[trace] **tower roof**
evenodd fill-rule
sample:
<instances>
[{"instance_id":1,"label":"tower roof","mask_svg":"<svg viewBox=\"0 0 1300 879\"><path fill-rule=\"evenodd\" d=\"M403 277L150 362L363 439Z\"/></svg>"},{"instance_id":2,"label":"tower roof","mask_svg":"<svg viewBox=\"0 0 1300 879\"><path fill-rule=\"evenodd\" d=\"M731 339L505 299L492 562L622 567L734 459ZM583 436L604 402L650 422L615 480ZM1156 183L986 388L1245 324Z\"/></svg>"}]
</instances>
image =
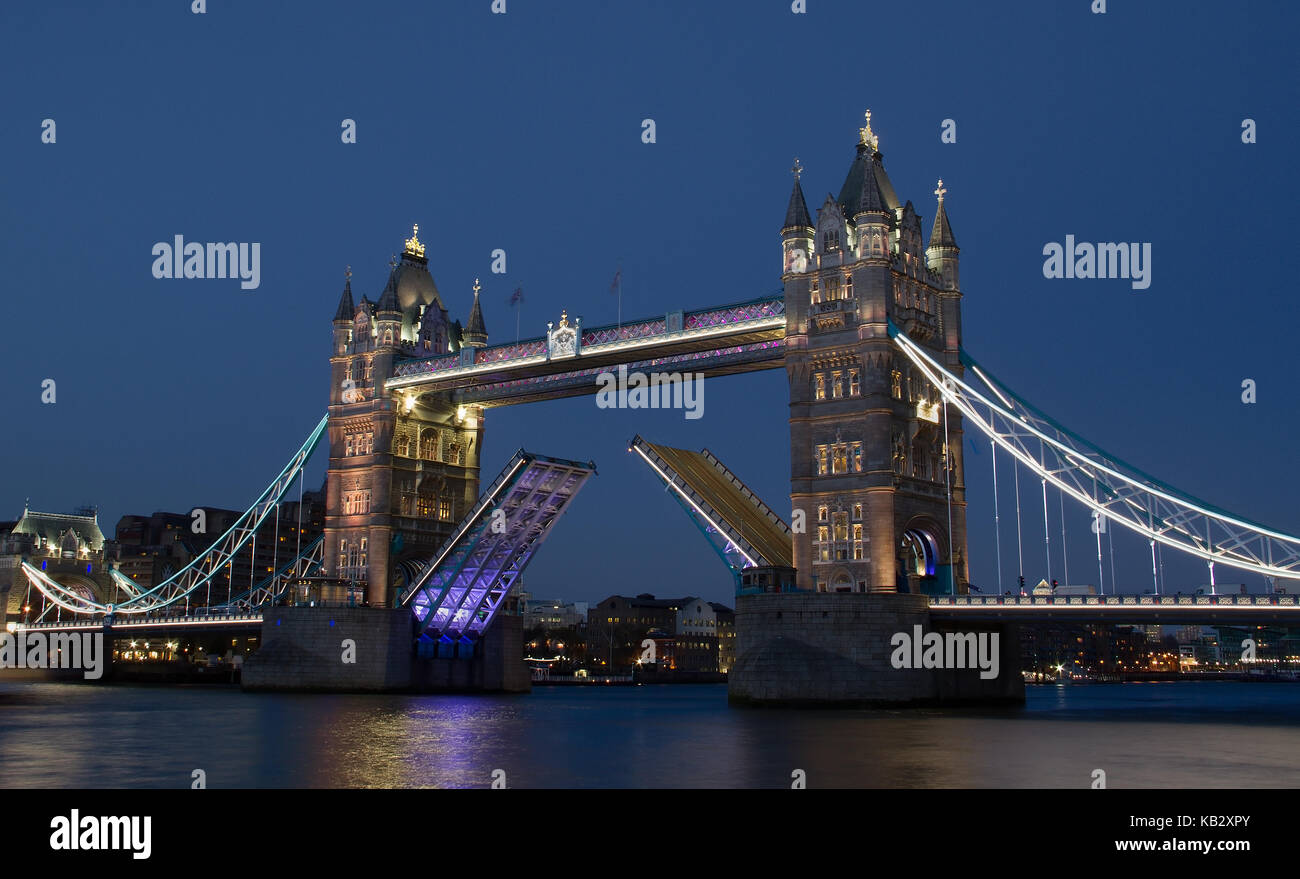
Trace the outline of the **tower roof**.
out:
<instances>
[{"instance_id":1,"label":"tower roof","mask_svg":"<svg viewBox=\"0 0 1300 879\"><path fill-rule=\"evenodd\" d=\"M943 186L943 182L940 178L935 193L938 197L938 204L934 223L929 241L929 247L945 247L957 249L956 244L944 205L944 195L947 191Z\"/></svg>"},{"instance_id":2,"label":"tower roof","mask_svg":"<svg viewBox=\"0 0 1300 879\"><path fill-rule=\"evenodd\" d=\"M800 178L802 167L796 157L794 168L794 182L784 223L783 229L811 227L813 226L804 195L801 187Z\"/></svg>"},{"instance_id":3,"label":"tower roof","mask_svg":"<svg viewBox=\"0 0 1300 879\"><path fill-rule=\"evenodd\" d=\"M884 170L881 155L868 144L859 143L856 155L837 199L847 217L851 217L864 210L892 212L899 207L900 203ZM879 206L860 207L864 199L879 200Z\"/></svg>"},{"instance_id":4,"label":"tower roof","mask_svg":"<svg viewBox=\"0 0 1300 879\"><path fill-rule=\"evenodd\" d=\"M346 274L346 281L334 319L337 322L342 321L349 322L353 321L356 311L352 295L350 284L351 270L349 265Z\"/></svg>"},{"instance_id":5,"label":"tower roof","mask_svg":"<svg viewBox=\"0 0 1300 879\"><path fill-rule=\"evenodd\" d=\"M463 334L463 340L468 344L485 344L488 337L481 309L479 298L480 285L477 278L474 287L474 300L468 322Z\"/></svg>"},{"instance_id":6,"label":"tower roof","mask_svg":"<svg viewBox=\"0 0 1300 879\"><path fill-rule=\"evenodd\" d=\"M390 275L377 306L378 313L392 313L401 314L401 309L397 295L396 282L396 268L394 264L390 269Z\"/></svg>"}]
</instances>

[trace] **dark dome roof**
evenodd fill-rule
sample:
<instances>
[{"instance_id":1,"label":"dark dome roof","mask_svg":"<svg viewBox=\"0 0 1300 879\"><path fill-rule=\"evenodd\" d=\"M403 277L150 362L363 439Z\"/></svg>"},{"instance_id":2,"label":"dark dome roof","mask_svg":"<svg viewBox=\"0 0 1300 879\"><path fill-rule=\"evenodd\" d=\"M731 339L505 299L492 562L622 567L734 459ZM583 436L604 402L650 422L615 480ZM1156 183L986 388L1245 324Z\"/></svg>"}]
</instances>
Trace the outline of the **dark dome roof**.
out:
<instances>
[{"instance_id":1,"label":"dark dome roof","mask_svg":"<svg viewBox=\"0 0 1300 879\"><path fill-rule=\"evenodd\" d=\"M399 304L404 314L418 313L420 306L435 303L441 308L442 304L436 285L429 272L426 265L404 255L395 270L396 291Z\"/></svg>"}]
</instances>

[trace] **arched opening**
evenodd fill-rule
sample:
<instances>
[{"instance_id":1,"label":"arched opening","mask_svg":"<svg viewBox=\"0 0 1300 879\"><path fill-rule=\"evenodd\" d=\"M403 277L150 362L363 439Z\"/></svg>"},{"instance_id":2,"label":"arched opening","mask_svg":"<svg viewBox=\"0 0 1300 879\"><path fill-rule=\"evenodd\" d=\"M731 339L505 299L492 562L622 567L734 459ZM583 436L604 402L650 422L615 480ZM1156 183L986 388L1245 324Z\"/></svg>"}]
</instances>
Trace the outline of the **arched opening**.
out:
<instances>
[{"instance_id":1,"label":"arched opening","mask_svg":"<svg viewBox=\"0 0 1300 879\"><path fill-rule=\"evenodd\" d=\"M841 571L835 574L832 578L829 591L838 593L853 592L853 580L847 572Z\"/></svg>"},{"instance_id":2,"label":"arched opening","mask_svg":"<svg viewBox=\"0 0 1300 879\"><path fill-rule=\"evenodd\" d=\"M936 575L939 559L939 551L936 539L926 531L916 528L910 528L905 531L901 545L904 556L904 570L909 576L932 577Z\"/></svg>"}]
</instances>

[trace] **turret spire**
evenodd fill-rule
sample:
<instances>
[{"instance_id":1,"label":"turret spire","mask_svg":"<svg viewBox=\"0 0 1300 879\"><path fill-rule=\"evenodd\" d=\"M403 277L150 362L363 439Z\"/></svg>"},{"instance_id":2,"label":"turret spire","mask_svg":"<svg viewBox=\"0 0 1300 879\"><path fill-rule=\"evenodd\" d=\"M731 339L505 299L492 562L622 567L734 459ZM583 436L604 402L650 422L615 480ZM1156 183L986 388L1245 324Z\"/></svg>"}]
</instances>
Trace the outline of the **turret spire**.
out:
<instances>
[{"instance_id":1,"label":"turret spire","mask_svg":"<svg viewBox=\"0 0 1300 879\"><path fill-rule=\"evenodd\" d=\"M354 318L356 310L354 304L350 284L350 279L352 274L350 264L345 271L345 285L341 296L339 305L334 319L336 322L341 321L351 322Z\"/></svg>"},{"instance_id":2,"label":"turret spire","mask_svg":"<svg viewBox=\"0 0 1300 879\"><path fill-rule=\"evenodd\" d=\"M473 286L474 294L474 300L467 325L462 335L462 344L473 347L481 347L486 345L488 337L483 318L479 297L481 286L477 277Z\"/></svg>"},{"instance_id":3,"label":"turret spire","mask_svg":"<svg viewBox=\"0 0 1300 879\"><path fill-rule=\"evenodd\" d=\"M938 186L935 191L938 201L934 223L928 246L932 248L936 247L957 248L956 244L944 205L944 196L947 191L943 184L942 178L938 180Z\"/></svg>"},{"instance_id":4,"label":"turret spire","mask_svg":"<svg viewBox=\"0 0 1300 879\"><path fill-rule=\"evenodd\" d=\"M800 179L803 168L797 157L791 170L794 176L794 183L784 223L783 230L795 228L809 228L813 226L801 186Z\"/></svg>"}]
</instances>

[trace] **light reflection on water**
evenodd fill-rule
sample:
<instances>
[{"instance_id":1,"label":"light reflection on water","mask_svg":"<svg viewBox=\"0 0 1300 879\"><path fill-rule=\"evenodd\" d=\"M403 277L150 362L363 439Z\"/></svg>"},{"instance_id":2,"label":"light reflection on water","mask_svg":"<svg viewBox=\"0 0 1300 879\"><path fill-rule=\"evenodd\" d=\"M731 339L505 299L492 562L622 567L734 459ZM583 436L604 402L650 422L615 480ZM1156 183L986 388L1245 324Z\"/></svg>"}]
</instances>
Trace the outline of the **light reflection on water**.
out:
<instances>
[{"instance_id":1,"label":"light reflection on water","mask_svg":"<svg viewBox=\"0 0 1300 879\"><path fill-rule=\"evenodd\" d=\"M741 709L727 706L725 685L541 688L526 696L291 695L241 693L236 689L0 683L0 787L189 787L192 769L204 769L209 787L488 787L495 769L503 769L510 787L786 787L794 769L806 770L808 787L1089 787L1093 769L1105 769L1109 787L1300 787L1295 758L1300 741L1300 684L1169 683L1029 688L1025 709L868 711Z\"/></svg>"}]
</instances>

